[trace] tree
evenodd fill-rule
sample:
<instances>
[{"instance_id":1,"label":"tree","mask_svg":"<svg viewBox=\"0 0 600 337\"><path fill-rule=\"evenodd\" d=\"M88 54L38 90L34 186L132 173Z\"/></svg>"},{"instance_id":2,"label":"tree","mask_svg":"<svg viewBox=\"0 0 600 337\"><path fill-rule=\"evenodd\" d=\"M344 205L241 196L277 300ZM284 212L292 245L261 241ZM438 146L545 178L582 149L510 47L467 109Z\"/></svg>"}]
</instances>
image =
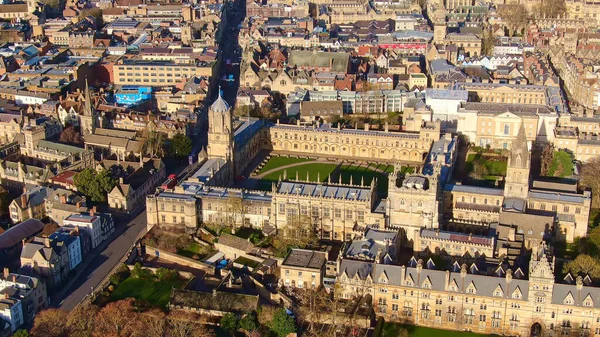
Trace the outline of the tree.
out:
<instances>
[{"instance_id":1,"label":"tree","mask_svg":"<svg viewBox=\"0 0 600 337\"><path fill-rule=\"evenodd\" d=\"M8 191L4 188L0 186L0 217L8 217L9 213L9 206L12 200Z\"/></svg>"},{"instance_id":2,"label":"tree","mask_svg":"<svg viewBox=\"0 0 600 337\"><path fill-rule=\"evenodd\" d=\"M319 241L311 221L310 217L306 216L296 216L298 217L288 218L288 222L283 231L279 231L273 242L274 254L278 257L284 257L288 254L290 249L295 248L304 248L313 246Z\"/></svg>"},{"instance_id":3,"label":"tree","mask_svg":"<svg viewBox=\"0 0 600 337\"><path fill-rule=\"evenodd\" d=\"M287 337L291 333L296 332L296 328L294 320L291 316L287 314L285 309L282 308L277 310L274 314L273 319L268 325L269 329L278 337Z\"/></svg>"},{"instance_id":4,"label":"tree","mask_svg":"<svg viewBox=\"0 0 600 337\"><path fill-rule=\"evenodd\" d=\"M144 337L164 337L167 330L167 322L166 315L159 309L152 309L152 310L142 313L140 319L141 323L144 328Z\"/></svg>"},{"instance_id":5,"label":"tree","mask_svg":"<svg viewBox=\"0 0 600 337\"><path fill-rule=\"evenodd\" d=\"M59 309L48 309L38 313L35 318L33 327L30 333L35 337L67 337L68 331L66 323L67 319L67 312Z\"/></svg>"},{"instance_id":6,"label":"tree","mask_svg":"<svg viewBox=\"0 0 600 337\"><path fill-rule=\"evenodd\" d=\"M26 329L21 329L19 330L18 330L11 336L16 337L32 337Z\"/></svg>"},{"instance_id":7,"label":"tree","mask_svg":"<svg viewBox=\"0 0 600 337\"><path fill-rule=\"evenodd\" d=\"M300 301L300 312L299 319L308 323L308 330L313 330L315 322L320 322L323 314L327 309L329 304L330 294L327 294L323 288L315 289L298 290L298 297Z\"/></svg>"},{"instance_id":8,"label":"tree","mask_svg":"<svg viewBox=\"0 0 600 337\"><path fill-rule=\"evenodd\" d=\"M541 163L540 174L543 176L548 176L548 174L549 170L552 165L554 152L554 146L552 145L547 145L542 149L541 156Z\"/></svg>"},{"instance_id":9,"label":"tree","mask_svg":"<svg viewBox=\"0 0 600 337\"><path fill-rule=\"evenodd\" d=\"M196 315L182 311L172 311L167 317L167 326L168 336L173 337L215 337L214 333L203 326L197 323L199 319Z\"/></svg>"},{"instance_id":10,"label":"tree","mask_svg":"<svg viewBox=\"0 0 600 337\"><path fill-rule=\"evenodd\" d=\"M559 16L564 16L567 10L565 0L543 0L537 8L538 15L547 17L551 18L555 18Z\"/></svg>"},{"instance_id":11,"label":"tree","mask_svg":"<svg viewBox=\"0 0 600 337\"><path fill-rule=\"evenodd\" d=\"M178 133L171 139L170 148L171 155L175 157L185 157L190 155L192 150L192 142L190 138L185 135Z\"/></svg>"},{"instance_id":12,"label":"tree","mask_svg":"<svg viewBox=\"0 0 600 337\"><path fill-rule=\"evenodd\" d=\"M484 29L482 37L482 55L491 55L493 51L493 49L495 45L496 39L490 29Z\"/></svg>"},{"instance_id":13,"label":"tree","mask_svg":"<svg viewBox=\"0 0 600 337\"><path fill-rule=\"evenodd\" d=\"M41 2L47 6L57 10L61 8L60 7L61 1L59 0L43 0L39 1Z\"/></svg>"},{"instance_id":14,"label":"tree","mask_svg":"<svg viewBox=\"0 0 600 337\"><path fill-rule=\"evenodd\" d=\"M567 263L563 267L563 273L567 273L569 272L575 276L582 276L589 275L592 279L596 280L600 280L600 264L597 259L589 255L585 254L579 254L575 259Z\"/></svg>"},{"instance_id":15,"label":"tree","mask_svg":"<svg viewBox=\"0 0 600 337\"><path fill-rule=\"evenodd\" d=\"M83 141L80 132L77 131L74 126L70 125L71 126L66 127L61 133L59 137L59 141L63 143L79 145L83 144Z\"/></svg>"},{"instance_id":16,"label":"tree","mask_svg":"<svg viewBox=\"0 0 600 337\"><path fill-rule=\"evenodd\" d=\"M241 318L239 322L239 327L244 330L248 333L253 331L257 329L256 320L256 316L252 313L250 313Z\"/></svg>"},{"instance_id":17,"label":"tree","mask_svg":"<svg viewBox=\"0 0 600 337\"><path fill-rule=\"evenodd\" d=\"M96 20L96 24L98 28L103 26L103 16L102 9L97 7L95 7L93 8L86 9L81 12L80 13L78 17L80 20L86 17L91 16Z\"/></svg>"},{"instance_id":18,"label":"tree","mask_svg":"<svg viewBox=\"0 0 600 337\"><path fill-rule=\"evenodd\" d=\"M93 201L98 202L104 202L106 199L106 195L115 187L117 182L106 169L98 172L91 168L86 168L74 176L74 183L78 190L79 191L87 196Z\"/></svg>"},{"instance_id":19,"label":"tree","mask_svg":"<svg viewBox=\"0 0 600 337\"><path fill-rule=\"evenodd\" d=\"M596 208L600 207L600 157L596 157L589 160L582 165L581 174L581 179L580 181L583 186L591 189L592 193L592 207Z\"/></svg>"},{"instance_id":20,"label":"tree","mask_svg":"<svg viewBox=\"0 0 600 337\"><path fill-rule=\"evenodd\" d=\"M502 5L499 5L498 13L508 28L510 36L512 36L525 27L528 21L528 17L529 15L526 7L522 4L506 4Z\"/></svg>"},{"instance_id":21,"label":"tree","mask_svg":"<svg viewBox=\"0 0 600 337\"><path fill-rule=\"evenodd\" d=\"M231 313L226 313L221 319L220 324L223 329L228 332L232 335L238 330L239 324L237 316Z\"/></svg>"},{"instance_id":22,"label":"tree","mask_svg":"<svg viewBox=\"0 0 600 337\"><path fill-rule=\"evenodd\" d=\"M68 315L67 322L66 322L69 333L69 337L91 337L93 333L95 326L95 322L92 318L96 316L100 309L97 306L88 304L80 305Z\"/></svg>"},{"instance_id":23,"label":"tree","mask_svg":"<svg viewBox=\"0 0 600 337\"><path fill-rule=\"evenodd\" d=\"M268 324L273 320L276 310L277 312L277 307L272 306L268 305L263 305L265 306L259 306L258 310L257 311L258 315L257 316L258 321L261 326L268 326Z\"/></svg>"},{"instance_id":24,"label":"tree","mask_svg":"<svg viewBox=\"0 0 600 337\"><path fill-rule=\"evenodd\" d=\"M149 130L144 130L142 137L144 141L142 145L142 149L145 154L151 157L160 156L164 156L164 138L163 133Z\"/></svg>"},{"instance_id":25,"label":"tree","mask_svg":"<svg viewBox=\"0 0 600 337\"><path fill-rule=\"evenodd\" d=\"M243 225L246 212L247 212L247 206L245 200L241 197L231 195L227 200L227 222L231 226L232 230L232 234L235 234L236 229L236 225L238 221Z\"/></svg>"},{"instance_id":26,"label":"tree","mask_svg":"<svg viewBox=\"0 0 600 337\"><path fill-rule=\"evenodd\" d=\"M138 324L137 315L133 304L135 299L129 298L127 299L118 301L107 304L104 308L101 309L95 317L95 322L94 337L115 336L121 336L128 335L134 331L138 331L139 327L135 325Z\"/></svg>"}]
</instances>

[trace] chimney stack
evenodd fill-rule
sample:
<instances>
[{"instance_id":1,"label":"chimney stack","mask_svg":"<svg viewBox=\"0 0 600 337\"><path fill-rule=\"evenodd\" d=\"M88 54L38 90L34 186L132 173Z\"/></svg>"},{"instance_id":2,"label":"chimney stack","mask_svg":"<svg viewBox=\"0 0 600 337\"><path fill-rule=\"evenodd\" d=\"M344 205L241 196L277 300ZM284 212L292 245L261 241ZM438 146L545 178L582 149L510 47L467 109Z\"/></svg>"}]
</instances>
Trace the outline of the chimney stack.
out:
<instances>
[{"instance_id":1,"label":"chimney stack","mask_svg":"<svg viewBox=\"0 0 600 337\"><path fill-rule=\"evenodd\" d=\"M61 196L60 194L60 203L62 204L66 204L67 202L67 200L66 195L62 194Z\"/></svg>"},{"instance_id":2,"label":"chimney stack","mask_svg":"<svg viewBox=\"0 0 600 337\"><path fill-rule=\"evenodd\" d=\"M9 275L10 271L9 273L9 268L4 268L3 271L4 278L7 279Z\"/></svg>"},{"instance_id":3,"label":"chimney stack","mask_svg":"<svg viewBox=\"0 0 600 337\"><path fill-rule=\"evenodd\" d=\"M45 237L44 239L44 243L45 247L50 247L50 244L51 242L49 237Z\"/></svg>"},{"instance_id":4,"label":"chimney stack","mask_svg":"<svg viewBox=\"0 0 600 337\"><path fill-rule=\"evenodd\" d=\"M27 194L25 193L21 195L21 203L23 208L25 208L27 206L28 198Z\"/></svg>"},{"instance_id":5,"label":"chimney stack","mask_svg":"<svg viewBox=\"0 0 600 337\"><path fill-rule=\"evenodd\" d=\"M94 216L94 215L96 212L96 206L93 206L90 210L90 216Z\"/></svg>"}]
</instances>

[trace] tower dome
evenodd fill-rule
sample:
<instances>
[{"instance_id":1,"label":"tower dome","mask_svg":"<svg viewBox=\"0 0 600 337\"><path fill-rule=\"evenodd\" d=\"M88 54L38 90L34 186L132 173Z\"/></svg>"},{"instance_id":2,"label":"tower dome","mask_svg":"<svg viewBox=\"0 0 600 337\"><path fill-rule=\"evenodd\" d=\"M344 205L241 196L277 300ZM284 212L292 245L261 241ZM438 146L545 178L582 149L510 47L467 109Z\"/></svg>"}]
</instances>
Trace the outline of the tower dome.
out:
<instances>
[{"instance_id":1,"label":"tower dome","mask_svg":"<svg viewBox=\"0 0 600 337\"><path fill-rule=\"evenodd\" d=\"M225 113L229 111L230 107L228 103L222 98L221 93L219 88L219 94L217 100L211 105L210 109L214 112Z\"/></svg>"}]
</instances>

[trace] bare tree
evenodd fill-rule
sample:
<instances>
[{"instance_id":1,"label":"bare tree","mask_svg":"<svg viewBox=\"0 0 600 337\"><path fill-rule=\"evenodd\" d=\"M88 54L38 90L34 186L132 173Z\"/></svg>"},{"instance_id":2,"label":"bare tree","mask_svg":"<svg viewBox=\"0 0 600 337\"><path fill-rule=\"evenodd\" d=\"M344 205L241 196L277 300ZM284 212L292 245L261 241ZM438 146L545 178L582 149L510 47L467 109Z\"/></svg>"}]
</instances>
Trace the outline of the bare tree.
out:
<instances>
[{"instance_id":1,"label":"bare tree","mask_svg":"<svg viewBox=\"0 0 600 337\"><path fill-rule=\"evenodd\" d=\"M169 337L213 337L216 335L204 326L198 323L198 316L182 311L174 311L169 314L167 318L168 334Z\"/></svg>"},{"instance_id":2,"label":"bare tree","mask_svg":"<svg viewBox=\"0 0 600 337\"><path fill-rule=\"evenodd\" d=\"M592 207L596 208L600 207L600 157L596 157L589 160L583 164L581 172L581 181L582 185L592 190Z\"/></svg>"},{"instance_id":3,"label":"bare tree","mask_svg":"<svg viewBox=\"0 0 600 337\"><path fill-rule=\"evenodd\" d=\"M70 313L68 317L66 322L69 332L69 337L91 337L95 328L95 320L92 318L96 316L100 309L97 306L89 304L83 304L78 306L75 310Z\"/></svg>"},{"instance_id":4,"label":"bare tree","mask_svg":"<svg viewBox=\"0 0 600 337\"><path fill-rule=\"evenodd\" d=\"M137 330L136 324L138 324L136 312L133 305L134 299L129 298L127 299L110 303L99 311L95 318L95 325L94 336L100 337L109 336L114 336L118 337L123 336L128 336L133 331Z\"/></svg>"},{"instance_id":5,"label":"bare tree","mask_svg":"<svg viewBox=\"0 0 600 337\"><path fill-rule=\"evenodd\" d=\"M498 13L508 28L510 36L512 36L525 27L528 21L529 14L526 7L522 4L505 4L503 5L499 5Z\"/></svg>"},{"instance_id":6,"label":"bare tree","mask_svg":"<svg viewBox=\"0 0 600 337\"><path fill-rule=\"evenodd\" d=\"M534 9L539 16L543 16L551 18L555 18L559 16L564 16L567 10L565 0L544 0Z\"/></svg>"},{"instance_id":7,"label":"bare tree","mask_svg":"<svg viewBox=\"0 0 600 337\"><path fill-rule=\"evenodd\" d=\"M41 312L36 315L33 327L31 331L31 334L36 337L62 337L67 336L68 330L66 325L67 317L67 312L59 309L48 309Z\"/></svg>"},{"instance_id":8,"label":"bare tree","mask_svg":"<svg viewBox=\"0 0 600 337\"><path fill-rule=\"evenodd\" d=\"M238 220L242 227L245 220L245 216L247 212L247 204L243 197L244 196L235 196L233 195L228 198L226 207L228 212L227 221L232 229L232 234L235 234L236 227Z\"/></svg>"},{"instance_id":9,"label":"bare tree","mask_svg":"<svg viewBox=\"0 0 600 337\"><path fill-rule=\"evenodd\" d=\"M165 336L167 329L167 324L166 316L161 310L157 309L153 309L140 315L140 320L141 324L144 328L143 331L145 337L161 337Z\"/></svg>"},{"instance_id":10,"label":"bare tree","mask_svg":"<svg viewBox=\"0 0 600 337\"><path fill-rule=\"evenodd\" d=\"M164 135L160 132L149 130L144 130L142 136L144 140L142 145L142 149L145 154L151 157L160 156L164 156Z\"/></svg>"}]
</instances>

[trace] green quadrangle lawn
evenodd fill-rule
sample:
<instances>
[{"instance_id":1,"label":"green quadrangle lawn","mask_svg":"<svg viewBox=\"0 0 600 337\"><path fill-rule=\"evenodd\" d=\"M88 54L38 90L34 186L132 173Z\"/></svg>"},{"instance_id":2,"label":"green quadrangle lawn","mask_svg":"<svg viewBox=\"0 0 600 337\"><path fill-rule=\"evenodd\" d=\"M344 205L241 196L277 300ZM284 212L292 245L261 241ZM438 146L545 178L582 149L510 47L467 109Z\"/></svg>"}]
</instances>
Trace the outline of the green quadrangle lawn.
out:
<instances>
[{"instance_id":1,"label":"green quadrangle lawn","mask_svg":"<svg viewBox=\"0 0 600 337\"><path fill-rule=\"evenodd\" d=\"M298 172L298 178L302 181L306 181L307 173L308 172L310 181L316 182L318 177L321 182L327 181L329 175L334 171L338 164L316 163L311 163L286 169L278 170L267 175L261 178L268 181L277 181L281 175L283 180L284 171L287 171L287 178L288 180L296 178L296 172Z\"/></svg>"},{"instance_id":2,"label":"green quadrangle lawn","mask_svg":"<svg viewBox=\"0 0 600 337\"><path fill-rule=\"evenodd\" d=\"M170 293L172 288L180 288L184 285L186 281L181 279L161 282L145 279L138 279L130 277L119 284L110 296L110 301L117 301L123 299L132 297L138 300L145 300L155 307L164 308L169 303Z\"/></svg>"},{"instance_id":3,"label":"green quadrangle lawn","mask_svg":"<svg viewBox=\"0 0 600 337\"><path fill-rule=\"evenodd\" d=\"M350 179L352 176L352 184L359 187L362 180L365 186L369 186L374 178L377 178L377 191L381 197L387 196L388 184L388 179L385 173L378 172L373 170L377 166L370 166L364 165L360 166L356 165L346 165L341 167L340 173L342 180L344 184L350 184Z\"/></svg>"},{"instance_id":4,"label":"green quadrangle lawn","mask_svg":"<svg viewBox=\"0 0 600 337\"><path fill-rule=\"evenodd\" d=\"M280 156L272 156L268 161L258 173L260 174L276 168L279 167L292 164L310 161L314 161L314 159L304 158L299 158L289 157L291 158Z\"/></svg>"},{"instance_id":5,"label":"green quadrangle lawn","mask_svg":"<svg viewBox=\"0 0 600 337\"><path fill-rule=\"evenodd\" d=\"M409 325L404 325L393 323L385 322L382 330L380 336L373 336L376 337L396 337L399 335L399 331L403 328L407 330L410 337L436 337L440 336L447 337L483 337L488 335L471 332L456 331L437 329L433 328Z\"/></svg>"}]
</instances>

